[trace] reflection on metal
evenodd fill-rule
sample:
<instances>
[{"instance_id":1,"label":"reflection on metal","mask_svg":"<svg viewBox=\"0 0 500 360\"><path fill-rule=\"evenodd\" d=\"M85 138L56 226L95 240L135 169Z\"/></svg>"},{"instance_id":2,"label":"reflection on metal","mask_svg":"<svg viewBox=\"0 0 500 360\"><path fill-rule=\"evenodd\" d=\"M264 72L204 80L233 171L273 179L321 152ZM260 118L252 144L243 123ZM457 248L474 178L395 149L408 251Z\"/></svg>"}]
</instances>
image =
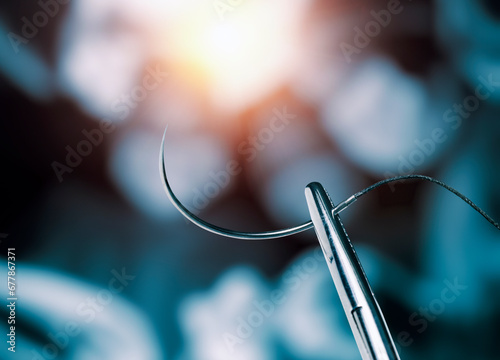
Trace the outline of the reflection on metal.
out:
<instances>
[{"instance_id":1,"label":"reflection on metal","mask_svg":"<svg viewBox=\"0 0 500 360\"><path fill-rule=\"evenodd\" d=\"M259 233L243 232L222 228L207 222L201 219L188 210L178 199L173 192L168 181L166 171L164 157L164 151L165 137L168 126L164 133L161 145L159 160L160 174L162 177L164 185L167 195L174 206L189 220L203 229L213 233L227 237L246 240L263 240L283 237L295 234L312 228L313 226L311 221L306 222L296 227L285 229Z\"/></svg>"},{"instance_id":2,"label":"reflection on metal","mask_svg":"<svg viewBox=\"0 0 500 360\"><path fill-rule=\"evenodd\" d=\"M334 214L334 206L322 185L318 183L310 183L305 190L307 202L316 233L345 312L354 335L358 347L364 360L399 359L397 351L379 306L372 292L366 276L338 215Z\"/></svg>"},{"instance_id":3,"label":"reflection on metal","mask_svg":"<svg viewBox=\"0 0 500 360\"><path fill-rule=\"evenodd\" d=\"M323 186L318 183L312 183L307 186L305 192L310 214L312 220L295 227L284 229L259 233L241 232L219 227L202 220L187 209L177 198L171 188L167 178L164 156L164 148L166 129L162 140L159 159L160 174L163 180L166 192L173 205L189 220L198 226L213 233L227 237L248 240L266 240L295 234L314 227L338 293L361 354L364 360L398 360L399 356L396 349L380 308L374 296L362 267L342 224L338 214L359 198L378 187L393 181L398 181L408 179L416 179L425 180L436 184L451 192L463 200L479 213L499 230L500 226L480 208L457 190L440 181L424 175L410 175L400 176L380 181L355 194L335 207L331 201Z\"/></svg>"},{"instance_id":4,"label":"reflection on metal","mask_svg":"<svg viewBox=\"0 0 500 360\"><path fill-rule=\"evenodd\" d=\"M159 169L167 196L180 213L184 215L187 219L203 229L219 235L231 238L246 240L266 240L284 237L302 232L313 227L312 221L308 221L300 225L284 229L258 233L250 232L242 232L224 228L208 223L195 215L184 206L175 195L169 183L166 171L164 152L165 139L168 125L164 132L160 148L159 161ZM500 225L496 222L468 198L455 189L440 181L424 175L412 174L410 175L398 176L380 181L358 192L347 199L339 203L333 210L334 214L338 214L349 206L360 197L377 188L387 183L411 179L416 179L429 181L442 187L456 195L478 212L495 227L500 230Z\"/></svg>"}]
</instances>

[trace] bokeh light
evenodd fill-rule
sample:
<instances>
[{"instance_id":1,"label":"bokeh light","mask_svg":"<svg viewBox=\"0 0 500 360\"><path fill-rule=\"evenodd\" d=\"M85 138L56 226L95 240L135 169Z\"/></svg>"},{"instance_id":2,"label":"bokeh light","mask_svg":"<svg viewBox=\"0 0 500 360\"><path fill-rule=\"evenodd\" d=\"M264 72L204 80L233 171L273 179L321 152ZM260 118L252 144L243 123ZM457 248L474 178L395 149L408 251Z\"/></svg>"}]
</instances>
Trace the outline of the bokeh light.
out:
<instances>
[{"instance_id":1,"label":"bokeh light","mask_svg":"<svg viewBox=\"0 0 500 360\"><path fill-rule=\"evenodd\" d=\"M468 196L496 220L500 219L499 112L500 86L499 11L495 1L446 0L301 0L295 1L179 0L44 0L37 2L6 2L0 11L0 57L2 194L0 228L2 297L7 299L8 249L15 249L19 298L16 316L16 355L8 350L4 339L0 352L1 359L70 360L110 359L235 360L359 359L359 354L313 230L275 241L245 242L218 237L187 222L168 201L157 166L161 139L167 125L165 150L166 167L174 192L195 215L218 226L244 231L262 231L300 224L310 219L303 191L308 182L320 181L337 203L363 188L391 176L421 173L443 180ZM465 204L442 189L411 181L401 181L375 189L340 214L382 309L402 359L498 359L500 258L499 232ZM9 310L3 307L0 330L7 335Z\"/></svg>"}]
</instances>

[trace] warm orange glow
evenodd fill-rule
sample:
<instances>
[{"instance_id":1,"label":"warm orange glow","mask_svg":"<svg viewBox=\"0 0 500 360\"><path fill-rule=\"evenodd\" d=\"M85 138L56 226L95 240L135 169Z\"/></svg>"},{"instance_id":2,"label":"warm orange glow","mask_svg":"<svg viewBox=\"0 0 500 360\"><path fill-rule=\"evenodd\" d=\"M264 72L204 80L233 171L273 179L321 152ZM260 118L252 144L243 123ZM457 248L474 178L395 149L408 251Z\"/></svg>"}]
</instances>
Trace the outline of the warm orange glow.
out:
<instances>
[{"instance_id":1,"label":"warm orange glow","mask_svg":"<svg viewBox=\"0 0 500 360\"><path fill-rule=\"evenodd\" d=\"M236 108L260 98L285 80L293 71L297 56L296 51L299 45L295 43L299 15L298 6L282 1L274 3L263 1L244 2L233 10L224 14L223 20L213 8L193 8L190 14L183 15L169 31L168 42L168 51L188 79L194 80L193 73L199 84L204 83L210 90L210 94L215 103L226 108Z\"/></svg>"}]
</instances>

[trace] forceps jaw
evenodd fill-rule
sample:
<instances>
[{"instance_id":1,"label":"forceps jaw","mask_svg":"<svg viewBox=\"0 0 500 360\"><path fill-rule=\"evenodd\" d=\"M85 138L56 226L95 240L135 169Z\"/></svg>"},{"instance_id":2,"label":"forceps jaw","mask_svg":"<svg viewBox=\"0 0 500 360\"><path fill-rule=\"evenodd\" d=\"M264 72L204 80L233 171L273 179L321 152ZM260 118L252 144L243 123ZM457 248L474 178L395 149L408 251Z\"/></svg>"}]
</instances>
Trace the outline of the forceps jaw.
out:
<instances>
[{"instance_id":1,"label":"forceps jaw","mask_svg":"<svg viewBox=\"0 0 500 360\"><path fill-rule=\"evenodd\" d=\"M395 346L380 309L372 292L365 274L339 217L337 213L342 210L335 208L324 187L318 183L310 183L305 190L306 198L314 228L345 312L354 335L357 345L364 360L400 360Z\"/></svg>"}]
</instances>

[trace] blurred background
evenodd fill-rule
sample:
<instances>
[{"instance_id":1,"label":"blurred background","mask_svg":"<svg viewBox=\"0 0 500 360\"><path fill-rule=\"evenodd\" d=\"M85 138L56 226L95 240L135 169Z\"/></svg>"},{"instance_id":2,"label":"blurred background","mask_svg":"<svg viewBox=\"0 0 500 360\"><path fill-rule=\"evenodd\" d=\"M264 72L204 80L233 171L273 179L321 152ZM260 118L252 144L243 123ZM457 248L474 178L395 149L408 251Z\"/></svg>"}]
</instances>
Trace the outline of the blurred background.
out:
<instances>
[{"instance_id":1,"label":"blurred background","mask_svg":"<svg viewBox=\"0 0 500 360\"><path fill-rule=\"evenodd\" d=\"M160 142L166 125L166 167L175 193L190 210L216 225L243 231L263 231L296 225L309 220L303 190L310 181L321 181L336 203L380 179L412 173L433 176L462 191L495 219L500 219L500 122L500 8L495 1L454 0L224 0L148 1L45 0L5 2L0 12L1 171L0 247L6 264L8 247L16 249L17 275L16 353L9 352L4 338L0 354L3 359L117 359L230 360L360 359L358 352L313 231L274 241L246 242L214 236L188 223L168 202L158 170ZM500 311L500 237L496 229L452 194L427 183L406 181L378 188L341 214L403 359L499 359ZM8 308L3 307L0 331L7 333ZM7 283L7 264L0 265L3 285ZM1 297L7 298L7 286L1 286Z\"/></svg>"}]
</instances>

